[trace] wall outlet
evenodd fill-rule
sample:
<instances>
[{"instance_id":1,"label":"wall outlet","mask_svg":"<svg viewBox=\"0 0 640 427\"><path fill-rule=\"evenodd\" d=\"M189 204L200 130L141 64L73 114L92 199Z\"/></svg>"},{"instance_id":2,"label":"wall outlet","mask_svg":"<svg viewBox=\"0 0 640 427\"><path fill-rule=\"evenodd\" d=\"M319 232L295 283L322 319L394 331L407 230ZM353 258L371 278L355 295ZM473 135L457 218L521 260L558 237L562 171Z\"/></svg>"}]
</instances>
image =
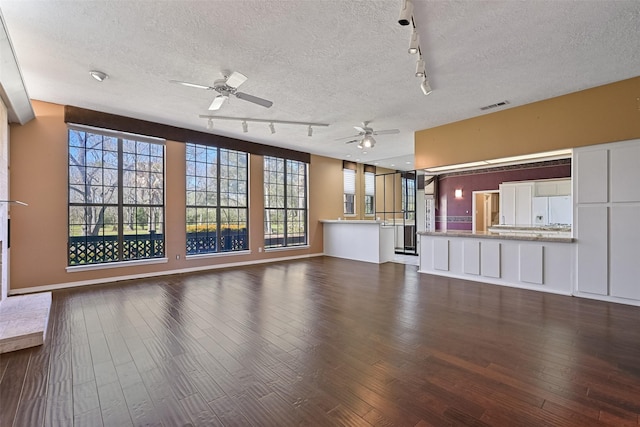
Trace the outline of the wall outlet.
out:
<instances>
[{"instance_id":1,"label":"wall outlet","mask_svg":"<svg viewBox=\"0 0 640 427\"><path fill-rule=\"evenodd\" d=\"M176 260L179 260L180 259L180 255L178 255L180 254L176 255Z\"/></svg>"},{"instance_id":2,"label":"wall outlet","mask_svg":"<svg viewBox=\"0 0 640 427\"><path fill-rule=\"evenodd\" d=\"M261 247L259 247L258 250L258 252L262 252L263 248Z\"/></svg>"}]
</instances>

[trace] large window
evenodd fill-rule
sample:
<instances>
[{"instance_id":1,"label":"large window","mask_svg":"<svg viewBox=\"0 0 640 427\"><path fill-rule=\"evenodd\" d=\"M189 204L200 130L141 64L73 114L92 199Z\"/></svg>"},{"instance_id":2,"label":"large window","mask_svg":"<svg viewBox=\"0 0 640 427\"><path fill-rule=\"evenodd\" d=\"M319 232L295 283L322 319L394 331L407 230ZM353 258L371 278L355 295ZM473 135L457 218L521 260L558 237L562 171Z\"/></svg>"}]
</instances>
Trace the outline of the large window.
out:
<instances>
[{"instance_id":1,"label":"large window","mask_svg":"<svg viewBox=\"0 0 640 427\"><path fill-rule=\"evenodd\" d=\"M364 204L365 216L374 216L375 212L375 172L370 172L365 170L364 174L365 188L365 197Z\"/></svg>"},{"instance_id":2,"label":"large window","mask_svg":"<svg viewBox=\"0 0 640 427\"><path fill-rule=\"evenodd\" d=\"M186 144L186 253L190 255L210 253L239 251L248 249L248 229L247 225L248 209L248 153L195 144Z\"/></svg>"},{"instance_id":3,"label":"large window","mask_svg":"<svg viewBox=\"0 0 640 427\"><path fill-rule=\"evenodd\" d=\"M68 265L70 266L163 257L165 252L164 241L164 145L162 140L71 126L68 132L69 153L68 237Z\"/></svg>"},{"instance_id":4,"label":"large window","mask_svg":"<svg viewBox=\"0 0 640 427\"><path fill-rule=\"evenodd\" d=\"M343 198L343 213L346 215L355 215L356 211L355 208L356 178L356 170L344 168L343 171L343 183L344 187Z\"/></svg>"},{"instance_id":5,"label":"large window","mask_svg":"<svg viewBox=\"0 0 640 427\"><path fill-rule=\"evenodd\" d=\"M265 248L298 246L307 244L307 163L279 158L264 156L264 179L265 213L264 218Z\"/></svg>"},{"instance_id":6,"label":"large window","mask_svg":"<svg viewBox=\"0 0 640 427\"><path fill-rule=\"evenodd\" d=\"M416 181L415 174L411 173L403 173L401 178L402 192L401 198L402 208L404 215L405 220L415 220L416 208Z\"/></svg>"}]
</instances>

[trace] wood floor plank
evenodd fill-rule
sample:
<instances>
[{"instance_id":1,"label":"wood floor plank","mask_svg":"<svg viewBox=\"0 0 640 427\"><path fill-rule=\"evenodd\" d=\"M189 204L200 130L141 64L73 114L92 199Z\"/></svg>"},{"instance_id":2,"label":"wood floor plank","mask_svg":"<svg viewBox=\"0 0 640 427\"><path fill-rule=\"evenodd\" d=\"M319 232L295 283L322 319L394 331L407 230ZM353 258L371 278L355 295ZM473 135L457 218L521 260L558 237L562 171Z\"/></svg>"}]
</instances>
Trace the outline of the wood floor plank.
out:
<instances>
[{"instance_id":1,"label":"wood floor plank","mask_svg":"<svg viewBox=\"0 0 640 427\"><path fill-rule=\"evenodd\" d=\"M440 426L640 426L640 308L419 274L415 267L391 263L379 265L325 257L307 259L54 291L47 341L43 346L0 355L0 426L206 425L221 426L273 425Z\"/></svg>"}]
</instances>

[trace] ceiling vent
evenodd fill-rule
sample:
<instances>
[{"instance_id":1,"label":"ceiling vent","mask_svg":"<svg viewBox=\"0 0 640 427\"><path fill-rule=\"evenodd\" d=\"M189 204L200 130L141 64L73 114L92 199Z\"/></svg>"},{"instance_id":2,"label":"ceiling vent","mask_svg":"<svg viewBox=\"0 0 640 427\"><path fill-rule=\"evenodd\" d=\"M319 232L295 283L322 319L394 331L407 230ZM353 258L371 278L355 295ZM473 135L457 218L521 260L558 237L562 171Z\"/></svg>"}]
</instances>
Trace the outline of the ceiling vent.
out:
<instances>
[{"instance_id":1,"label":"ceiling vent","mask_svg":"<svg viewBox=\"0 0 640 427\"><path fill-rule=\"evenodd\" d=\"M504 106L509 104L509 101L505 100L497 103L485 106L480 108L482 111L496 108Z\"/></svg>"}]
</instances>

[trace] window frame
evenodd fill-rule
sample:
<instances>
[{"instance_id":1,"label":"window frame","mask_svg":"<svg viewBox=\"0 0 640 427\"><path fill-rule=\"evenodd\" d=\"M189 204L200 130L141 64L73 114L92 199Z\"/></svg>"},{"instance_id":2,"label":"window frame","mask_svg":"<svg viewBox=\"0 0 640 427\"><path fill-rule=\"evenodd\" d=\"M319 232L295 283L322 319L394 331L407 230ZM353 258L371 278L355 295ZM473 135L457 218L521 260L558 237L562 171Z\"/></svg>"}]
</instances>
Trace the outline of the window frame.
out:
<instances>
[{"instance_id":1,"label":"window frame","mask_svg":"<svg viewBox=\"0 0 640 427\"><path fill-rule=\"evenodd\" d=\"M164 139L68 123L67 133L67 271L113 267L146 263L164 262L166 255L166 148ZM106 202L103 190L100 202L87 201L87 192L96 188L111 188ZM125 212L128 208L134 211L126 213L135 217L129 225L136 223L135 233L127 233L125 229ZM101 154L99 166L88 164L86 155L92 152ZM83 145L73 145L72 132L85 133ZM99 208L95 223L87 222L89 209ZM92 147L86 147L90 135L100 136L100 141ZM156 225L145 234L138 234L140 223L150 226ZM104 162L109 152L117 166L109 168ZM147 169L139 168L138 157L148 158ZM87 183L87 169L94 169L99 176L92 176L91 182ZM72 235L72 229L78 226L85 228L84 234ZM133 187L125 178L129 172L133 172L135 179ZM138 152L139 144L148 144L148 154ZM106 175L115 180L115 185L103 185ZM116 234L105 234L105 228L109 225L115 228ZM151 201L142 204L136 200L146 194ZM83 151L82 161L76 160L72 165L73 151L77 157ZM125 193L130 194L133 189L134 202L125 199ZM133 170L127 163L126 158L135 158ZM144 209L149 209L146 221L140 221L140 215L145 216ZM140 177L147 180L147 185L137 185ZM77 192L81 194L82 201L73 201ZM161 187L155 187L158 174L161 178ZM105 222L106 216L115 216L115 221ZM71 212L84 210L85 215L73 215ZM99 227L88 234L86 228L90 226ZM134 151L126 151L131 145L135 146ZM115 142L115 148L104 148ZM84 194L78 189L79 185L84 187ZM160 166L160 170L153 170L153 165ZM72 223L74 217L81 222ZM158 153L154 146L161 146ZM161 233L156 233L156 229L162 229ZM94 258L88 259L93 252ZM152 159L161 159L154 163ZM162 195L157 197L158 190ZM142 239L137 236L148 236Z\"/></svg>"},{"instance_id":2,"label":"window frame","mask_svg":"<svg viewBox=\"0 0 640 427\"><path fill-rule=\"evenodd\" d=\"M365 217L371 217L375 216L375 172L364 170L364 189L365 187L364 196L364 213ZM371 184L373 188L369 188L369 184Z\"/></svg>"},{"instance_id":3,"label":"window frame","mask_svg":"<svg viewBox=\"0 0 640 427\"><path fill-rule=\"evenodd\" d=\"M263 228L264 247L266 251L301 248L309 245L309 164L301 161L273 156L263 156L264 211ZM303 187L304 199L303 207L294 208L289 206L290 183L288 181L288 164L293 163L298 164L298 171L302 165L304 172ZM302 240L296 243L290 242L289 229L289 213L296 211L303 213L296 216L302 217L303 229ZM282 227L283 233L280 239L277 233L273 232L271 226L271 211L275 211L277 217L278 211L283 211L282 220ZM270 172L281 173L277 170L273 170L266 168L269 161L282 162L282 179L276 178L275 184L266 176ZM269 193L267 189L270 185L282 186L283 194L282 206L271 206L270 199L277 199L280 195ZM267 243L274 240L280 243Z\"/></svg>"},{"instance_id":4,"label":"window frame","mask_svg":"<svg viewBox=\"0 0 640 427\"><path fill-rule=\"evenodd\" d=\"M343 168L343 216L348 217L357 216L356 197L356 189L357 185L356 184L357 174L355 169L347 168ZM351 174L351 177L347 176Z\"/></svg>"},{"instance_id":5,"label":"window frame","mask_svg":"<svg viewBox=\"0 0 640 427\"><path fill-rule=\"evenodd\" d=\"M249 251L249 214L250 210L249 183L250 157L247 152L223 148L211 145L194 143L185 143L185 232L186 240L185 253L188 258L212 255L231 254ZM236 188L244 184L244 194L239 189L234 193L225 194L235 194L236 201L244 197L245 204L222 204L223 180L227 180L227 190L231 181L236 181ZM234 223L223 220L223 211L244 211L244 221L236 220L237 227L235 235L230 227ZM198 210L204 210L207 221L203 224L207 227L205 231L197 231L202 224L198 221L189 223L190 210L195 210L197 216ZM222 175L223 168L232 166L236 169L245 169L244 179L231 179ZM233 166L229 161L223 163L223 154L246 158L243 167L237 162ZM194 151L193 156L193 175L189 174L189 159L188 150L193 147ZM197 149L205 150L205 161L197 160ZM197 182L201 179L205 179L205 189L197 189ZM198 175L198 164L205 166L205 176ZM206 182L210 179L215 180L215 187L212 191ZM215 163L208 162L209 152L215 153ZM199 193L204 193L204 204L197 203ZM215 204L209 204L210 198L208 193L215 193ZM215 176L208 176L210 166L215 166ZM211 211L215 212L215 221L208 221ZM189 202L189 191L194 191L193 197L194 203ZM189 189L190 177L194 182L194 189ZM189 232L190 226L195 226L195 231ZM239 227L240 223L244 223L244 228ZM213 224L214 232L209 231Z\"/></svg>"}]
</instances>

